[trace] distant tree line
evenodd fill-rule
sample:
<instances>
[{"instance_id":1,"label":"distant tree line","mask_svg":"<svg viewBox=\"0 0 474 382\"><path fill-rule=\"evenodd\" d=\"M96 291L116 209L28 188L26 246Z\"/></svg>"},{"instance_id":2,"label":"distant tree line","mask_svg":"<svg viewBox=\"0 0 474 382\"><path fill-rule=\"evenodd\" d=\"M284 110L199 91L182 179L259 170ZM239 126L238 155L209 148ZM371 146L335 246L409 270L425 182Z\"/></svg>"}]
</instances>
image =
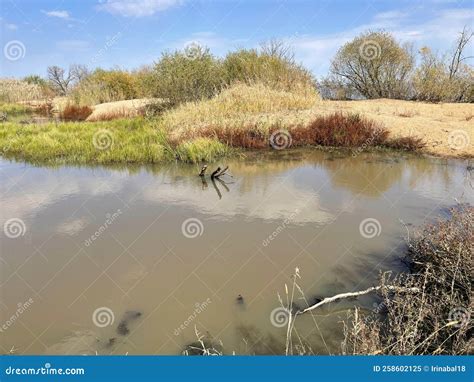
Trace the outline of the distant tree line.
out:
<instances>
[{"instance_id":1,"label":"distant tree line","mask_svg":"<svg viewBox=\"0 0 474 382\"><path fill-rule=\"evenodd\" d=\"M331 62L330 72L328 76L317 81L312 74L295 60L291 47L280 41L274 40L261 45L258 49L241 49L230 52L223 58L215 57L208 48L192 43L184 49L165 53L152 65L131 71L115 68L108 70L101 69L89 70L85 65L71 65L68 69L55 66L48 67L46 79L36 75L26 77L23 81L42 90L49 97L56 95L69 97L78 104L87 105L120 100L149 97L166 99L171 106L186 102L212 97L231 84L238 82L249 84L260 83L277 90L293 92L315 87L324 99L336 99L387 98L436 102L474 102L474 69L468 62L469 57L465 53L474 34L467 28L463 28L451 51L441 55L424 46L416 53L412 45L399 43L391 33L384 31L370 31L363 33L341 47Z\"/></svg>"}]
</instances>

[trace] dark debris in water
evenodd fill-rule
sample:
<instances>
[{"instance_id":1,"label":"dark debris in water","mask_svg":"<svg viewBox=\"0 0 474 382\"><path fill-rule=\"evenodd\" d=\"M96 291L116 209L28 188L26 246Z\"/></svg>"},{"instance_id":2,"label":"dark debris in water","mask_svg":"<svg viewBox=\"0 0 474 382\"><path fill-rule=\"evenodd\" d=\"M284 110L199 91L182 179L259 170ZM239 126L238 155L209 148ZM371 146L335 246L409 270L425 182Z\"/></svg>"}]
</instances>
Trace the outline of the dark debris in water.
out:
<instances>
[{"instance_id":1,"label":"dark debris in water","mask_svg":"<svg viewBox=\"0 0 474 382\"><path fill-rule=\"evenodd\" d=\"M140 317L141 317L142 313L138 311L126 311L122 319L119 323L117 327L117 333L120 335L124 336L129 334L130 333L129 324Z\"/></svg>"}]
</instances>

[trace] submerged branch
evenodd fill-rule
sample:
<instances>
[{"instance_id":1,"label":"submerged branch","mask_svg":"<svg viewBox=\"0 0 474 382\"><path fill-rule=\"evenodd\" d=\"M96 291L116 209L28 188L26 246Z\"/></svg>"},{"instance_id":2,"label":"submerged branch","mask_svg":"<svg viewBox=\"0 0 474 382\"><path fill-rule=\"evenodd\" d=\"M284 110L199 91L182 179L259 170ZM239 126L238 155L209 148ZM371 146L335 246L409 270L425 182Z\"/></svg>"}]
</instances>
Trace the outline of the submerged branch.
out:
<instances>
[{"instance_id":1,"label":"submerged branch","mask_svg":"<svg viewBox=\"0 0 474 382\"><path fill-rule=\"evenodd\" d=\"M299 311L295 314L301 314L306 313L315 309L325 304L337 301L344 298L356 297L370 293L384 288L395 291L402 292L411 292L416 293L420 292L420 288L405 288L394 286L378 286L374 287L370 287L365 290L361 291L344 293L338 294L334 296L325 298L321 301L307 308L302 311Z\"/></svg>"}]
</instances>

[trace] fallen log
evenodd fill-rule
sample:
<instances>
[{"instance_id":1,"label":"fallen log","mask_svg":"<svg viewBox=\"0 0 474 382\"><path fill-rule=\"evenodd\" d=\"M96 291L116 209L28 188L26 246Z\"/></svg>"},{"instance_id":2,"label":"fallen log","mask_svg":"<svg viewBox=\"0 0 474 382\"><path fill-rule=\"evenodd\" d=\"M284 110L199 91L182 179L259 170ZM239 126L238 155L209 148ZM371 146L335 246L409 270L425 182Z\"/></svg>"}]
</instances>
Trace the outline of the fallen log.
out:
<instances>
[{"instance_id":1,"label":"fallen log","mask_svg":"<svg viewBox=\"0 0 474 382\"><path fill-rule=\"evenodd\" d=\"M420 292L420 288L405 288L393 286L377 286L375 287L370 287L365 290L361 291L344 293L338 294L334 296L325 298L319 302L313 305L308 307L302 311L298 311L295 315L302 314L306 313L326 304L337 301L341 299L361 296L384 288L395 291L404 292L409 292L416 293Z\"/></svg>"}]
</instances>

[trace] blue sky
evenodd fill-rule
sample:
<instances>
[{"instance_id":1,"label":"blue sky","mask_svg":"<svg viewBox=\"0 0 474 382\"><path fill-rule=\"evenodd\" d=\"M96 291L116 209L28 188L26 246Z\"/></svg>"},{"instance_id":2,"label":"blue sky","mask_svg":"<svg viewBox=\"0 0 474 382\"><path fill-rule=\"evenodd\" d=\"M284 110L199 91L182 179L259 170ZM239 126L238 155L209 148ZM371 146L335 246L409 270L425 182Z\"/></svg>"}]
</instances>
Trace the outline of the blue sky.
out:
<instances>
[{"instance_id":1,"label":"blue sky","mask_svg":"<svg viewBox=\"0 0 474 382\"><path fill-rule=\"evenodd\" d=\"M260 42L273 38L285 40L292 45L297 59L319 76L327 72L331 58L341 45L366 29L385 29L394 33L399 40L414 43L417 48L427 44L442 53L451 47L456 35L464 25L473 26L474 0L403 0L395 1L360 0L353 1L331 0L137 0L1 0L0 26L2 50L1 77L20 77L30 74L45 75L47 66L52 65L67 66L73 63L84 64L91 68L98 66L108 68L116 66L129 69L152 63L163 51L182 48L192 42L209 46L216 55L221 56L230 50L240 47L257 47Z\"/></svg>"}]
</instances>

